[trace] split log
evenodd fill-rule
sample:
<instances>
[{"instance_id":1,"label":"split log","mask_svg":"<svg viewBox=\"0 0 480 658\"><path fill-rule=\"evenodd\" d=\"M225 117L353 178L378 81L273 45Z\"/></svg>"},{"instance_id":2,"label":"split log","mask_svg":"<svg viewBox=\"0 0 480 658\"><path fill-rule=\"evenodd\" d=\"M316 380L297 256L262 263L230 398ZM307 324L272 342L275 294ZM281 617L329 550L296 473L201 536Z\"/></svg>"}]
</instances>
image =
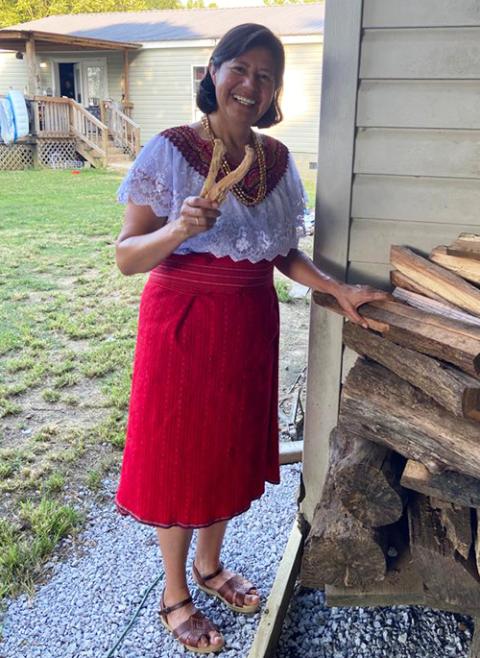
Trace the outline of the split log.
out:
<instances>
[{"instance_id":1,"label":"split log","mask_svg":"<svg viewBox=\"0 0 480 658\"><path fill-rule=\"evenodd\" d=\"M308 587L323 588L326 583L331 584L351 586L365 585L380 580L385 577L386 567L383 538L380 531L368 528L346 510L339 499L335 489L333 473L340 458L344 443L336 440L337 431L333 430L330 439L330 456L329 469L320 502L315 511L311 529L306 541L302 565L302 583Z\"/></svg>"},{"instance_id":2,"label":"split log","mask_svg":"<svg viewBox=\"0 0 480 658\"><path fill-rule=\"evenodd\" d=\"M470 420L454 417L421 391L378 364L359 359L348 375L342 390L339 425L346 434L372 440L392 448L407 458L422 462L430 471L453 470L480 478L480 432L477 424Z\"/></svg>"},{"instance_id":3,"label":"split log","mask_svg":"<svg viewBox=\"0 0 480 658\"><path fill-rule=\"evenodd\" d=\"M478 378L480 371L480 328L466 325L460 322L423 312L396 301L382 301L362 305L359 309L360 314L366 319L369 328L380 333L393 342L422 353L430 355L452 364L473 376ZM333 296L315 292L313 298L316 303L343 315L343 311Z\"/></svg>"},{"instance_id":4,"label":"split log","mask_svg":"<svg viewBox=\"0 0 480 658\"><path fill-rule=\"evenodd\" d=\"M436 498L430 497L430 505L439 511L439 519L444 529L446 535L453 547L464 559L468 559L473 540L472 527L471 512L470 508L457 505L447 501L443 501Z\"/></svg>"},{"instance_id":5,"label":"split log","mask_svg":"<svg viewBox=\"0 0 480 658\"><path fill-rule=\"evenodd\" d=\"M476 508L480 508L480 480L452 471L445 471L441 473L430 473L426 467L422 464L412 460L408 460L400 480L401 485L406 488L416 491L425 495L434 497L463 506Z\"/></svg>"},{"instance_id":6,"label":"split log","mask_svg":"<svg viewBox=\"0 0 480 658\"><path fill-rule=\"evenodd\" d=\"M402 516L405 498L399 485L399 472L402 468L401 458L387 448L367 440L357 437L352 439L345 438L346 444L345 448L346 456L339 462L334 471L334 478L335 488L339 498L348 511L368 527L377 527L391 524L397 521Z\"/></svg>"},{"instance_id":7,"label":"split log","mask_svg":"<svg viewBox=\"0 0 480 658\"><path fill-rule=\"evenodd\" d=\"M413 307L426 312L444 317L453 319L461 322L479 327L480 325L480 317L471 314L450 304L444 302L444 300L440 301L400 288L395 288L392 294L395 299L404 302Z\"/></svg>"},{"instance_id":8,"label":"split log","mask_svg":"<svg viewBox=\"0 0 480 658\"><path fill-rule=\"evenodd\" d=\"M480 382L472 377L433 358L419 353L408 348L402 347L358 325L348 322L343 327L343 341L350 348L362 356L367 356L389 369L399 376L422 390L439 404L455 415L480 420Z\"/></svg>"},{"instance_id":9,"label":"split log","mask_svg":"<svg viewBox=\"0 0 480 658\"><path fill-rule=\"evenodd\" d=\"M480 315L480 290L468 283L464 279L434 263L418 255L408 248L392 245L390 252L390 260L393 266L401 272L427 289L456 305L476 315Z\"/></svg>"},{"instance_id":10,"label":"split log","mask_svg":"<svg viewBox=\"0 0 480 658\"><path fill-rule=\"evenodd\" d=\"M475 511L475 517L476 523L475 532L474 547L474 551L477 568L480 574L480 526L479 528L480 520L480 508L477 507Z\"/></svg>"},{"instance_id":11,"label":"split log","mask_svg":"<svg viewBox=\"0 0 480 658\"><path fill-rule=\"evenodd\" d=\"M417 283L397 270L390 270L390 279L392 286L404 289L430 298L441 302L452 309L459 310L458 307L443 299L441 296L437 295L423 286Z\"/></svg>"},{"instance_id":12,"label":"split log","mask_svg":"<svg viewBox=\"0 0 480 658\"><path fill-rule=\"evenodd\" d=\"M446 535L440 520L438 511L432 508L427 498L419 494L410 501L408 511L410 546L410 550L414 564L418 569L427 589L429 597L436 599L442 599L448 604L467 610L478 610L480 606L480 581L473 559L465 560L456 552L450 540Z\"/></svg>"},{"instance_id":13,"label":"split log","mask_svg":"<svg viewBox=\"0 0 480 658\"><path fill-rule=\"evenodd\" d=\"M429 257L432 261L453 272L463 278L475 284L480 284L480 251L477 259L450 254L445 246L438 246L432 250Z\"/></svg>"},{"instance_id":14,"label":"split log","mask_svg":"<svg viewBox=\"0 0 480 658\"><path fill-rule=\"evenodd\" d=\"M456 256L463 256L471 258L480 259L480 235L477 234L461 233L455 241L451 245L447 247L447 253Z\"/></svg>"}]
</instances>

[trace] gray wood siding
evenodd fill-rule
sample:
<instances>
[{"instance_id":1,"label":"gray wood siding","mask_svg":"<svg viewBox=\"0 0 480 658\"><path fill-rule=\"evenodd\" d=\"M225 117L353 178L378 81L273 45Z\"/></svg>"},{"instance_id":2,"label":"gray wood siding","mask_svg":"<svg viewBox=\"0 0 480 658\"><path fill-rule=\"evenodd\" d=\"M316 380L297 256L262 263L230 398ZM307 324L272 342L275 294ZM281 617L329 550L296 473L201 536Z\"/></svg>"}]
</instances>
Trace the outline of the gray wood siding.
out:
<instances>
[{"instance_id":1,"label":"gray wood siding","mask_svg":"<svg viewBox=\"0 0 480 658\"><path fill-rule=\"evenodd\" d=\"M361 47L356 122L355 157L353 171L351 221L349 251L349 280L385 284L388 276L388 255L390 244L407 244L427 254L435 245L448 243L461 231L478 231L480 224L480 102L480 3L476 0L423 0L419 2L412 0L364 0L363 24L364 30Z\"/></svg>"},{"instance_id":2,"label":"gray wood siding","mask_svg":"<svg viewBox=\"0 0 480 658\"><path fill-rule=\"evenodd\" d=\"M15 53L10 52L0 51L0 94L6 94L9 90L11 88L24 92L27 82L27 73L25 59L19 60L15 58Z\"/></svg>"}]
</instances>

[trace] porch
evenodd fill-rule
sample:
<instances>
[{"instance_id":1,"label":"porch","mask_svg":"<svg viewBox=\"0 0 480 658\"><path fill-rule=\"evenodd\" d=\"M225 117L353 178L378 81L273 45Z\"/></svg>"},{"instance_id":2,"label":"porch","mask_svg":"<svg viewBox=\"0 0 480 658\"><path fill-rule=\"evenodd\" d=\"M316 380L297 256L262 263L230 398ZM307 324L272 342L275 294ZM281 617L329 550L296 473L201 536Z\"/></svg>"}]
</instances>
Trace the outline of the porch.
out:
<instances>
[{"instance_id":1,"label":"porch","mask_svg":"<svg viewBox=\"0 0 480 658\"><path fill-rule=\"evenodd\" d=\"M23 168L30 166L64 167L83 159L95 167L108 165L124 169L140 150L140 127L132 118L133 106L129 99L129 52L141 47L137 44L41 32L5 29L0 31L0 49L16 51L16 59L25 59L26 71L25 96L30 114L30 134L12 145L0 144L0 169ZM117 67L114 81L116 100L110 98L107 74L107 52L118 60L123 54L121 74Z\"/></svg>"}]
</instances>

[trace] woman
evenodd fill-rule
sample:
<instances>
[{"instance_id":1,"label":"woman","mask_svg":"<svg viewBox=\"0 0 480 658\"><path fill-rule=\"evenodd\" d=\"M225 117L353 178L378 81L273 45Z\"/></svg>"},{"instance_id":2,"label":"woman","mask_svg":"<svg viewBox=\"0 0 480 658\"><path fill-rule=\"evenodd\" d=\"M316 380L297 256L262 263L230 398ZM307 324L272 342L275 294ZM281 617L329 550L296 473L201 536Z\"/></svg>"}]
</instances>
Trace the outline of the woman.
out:
<instances>
[{"instance_id":1,"label":"woman","mask_svg":"<svg viewBox=\"0 0 480 658\"><path fill-rule=\"evenodd\" d=\"M156 527L167 579L159 613L164 624L187 649L202 653L220 651L224 642L219 630L192 604L186 580L186 558L194 527L199 529L192 576L199 587L239 613L254 613L261 603L257 589L247 580L224 569L220 562L220 551L228 520L246 510L264 491L265 481L279 483L277 408L278 334L278 305L273 284L273 265L290 278L312 288L333 294L351 320L364 324L356 308L369 300L385 297L365 287L342 284L320 271L297 247L304 209L304 192L288 148L276 140L253 132L252 127L270 127L282 119L279 103L284 67L283 44L265 27L247 23L230 30L215 47L196 102L205 115L201 122L164 131L145 146L120 189L119 200L128 203L123 227L117 242L117 263L124 275L152 271L142 296L126 446L116 503L120 511ZM255 161L244 180L228 195L220 211L217 204L199 196L212 156L213 138L221 138L226 147L222 176L238 165L248 144L255 148Z\"/></svg>"}]
</instances>

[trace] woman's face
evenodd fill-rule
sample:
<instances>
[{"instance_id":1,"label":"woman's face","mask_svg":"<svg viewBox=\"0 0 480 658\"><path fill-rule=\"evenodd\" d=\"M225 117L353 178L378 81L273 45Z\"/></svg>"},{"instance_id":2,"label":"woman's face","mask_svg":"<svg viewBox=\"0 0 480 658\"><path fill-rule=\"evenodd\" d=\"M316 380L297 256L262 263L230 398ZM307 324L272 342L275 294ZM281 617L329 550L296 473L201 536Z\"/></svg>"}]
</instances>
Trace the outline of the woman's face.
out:
<instances>
[{"instance_id":1,"label":"woman's face","mask_svg":"<svg viewBox=\"0 0 480 658\"><path fill-rule=\"evenodd\" d=\"M210 72L215 88L218 107L218 111L227 118L232 121L254 125L265 113L271 105L276 87L274 59L270 51L262 46L247 51L235 58L225 62L215 70L211 64Z\"/></svg>"}]
</instances>

